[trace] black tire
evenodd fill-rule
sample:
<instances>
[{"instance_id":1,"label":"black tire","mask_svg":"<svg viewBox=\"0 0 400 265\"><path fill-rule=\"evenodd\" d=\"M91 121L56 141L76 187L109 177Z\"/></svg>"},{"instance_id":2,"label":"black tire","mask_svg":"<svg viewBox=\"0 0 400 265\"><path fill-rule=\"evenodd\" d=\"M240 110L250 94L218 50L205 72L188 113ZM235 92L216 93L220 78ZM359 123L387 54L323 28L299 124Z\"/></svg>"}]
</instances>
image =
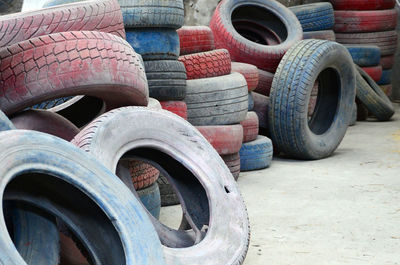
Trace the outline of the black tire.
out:
<instances>
[{"instance_id":1,"label":"black tire","mask_svg":"<svg viewBox=\"0 0 400 265\"><path fill-rule=\"evenodd\" d=\"M357 105L355 102L353 108L352 112L352 116L350 121L349 126L354 126L356 124L357 120L357 115L358 111L357 109Z\"/></svg>"},{"instance_id":2,"label":"black tire","mask_svg":"<svg viewBox=\"0 0 400 265\"><path fill-rule=\"evenodd\" d=\"M308 4L296 6L289 7L290 10L295 14L299 21L302 26L304 32L310 31L314 31L331 30L333 27L335 22L334 17L333 6L329 3L311 3L313 4Z\"/></svg>"},{"instance_id":3,"label":"black tire","mask_svg":"<svg viewBox=\"0 0 400 265\"><path fill-rule=\"evenodd\" d=\"M271 104L269 108L269 129L273 141L282 152L300 159L320 159L331 155L340 143L344 136L350 121L355 97L355 68L348 50L343 46L334 42L318 40L304 40L295 45L286 53L275 74L271 90ZM308 104L314 83L318 79L319 84L318 97L314 113L308 119Z\"/></svg>"},{"instance_id":4,"label":"black tire","mask_svg":"<svg viewBox=\"0 0 400 265\"><path fill-rule=\"evenodd\" d=\"M15 129L14 125L12 123L4 113L0 110L0 131L9 130Z\"/></svg>"},{"instance_id":5,"label":"black tire","mask_svg":"<svg viewBox=\"0 0 400 265\"><path fill-rule=\"evenodd\" d=\"M247 143L243 143L242 147L239 152L240 156L240 165L241 171L249 171L263 169L269 167L272 161L273 152L273 148L272 141L268 138L264 136L259 135L256 140Z\"/></svg>"},{"instance_id":6,"label":"black tire","mask_svg":"<svg viewBox=\"0 0 400 265\"><path fill-rule=\"evenodd\" d=\"M261 94L253 92L254 106L253 111L257 114L259 121L260 134L268 136L269 132L268 131L268 115L270 102L270 98Z\"/></svg>"},{"instance_id":7,"label":"black tire","mask_svg":"<svg viewBox=\"0 0 400 265\"><path fill-rule=\"evenodd\" d=\"M149 96L161 101L176 100L178 101L184 99L186 95L186 70L182 62L171 60L159 60L155 61L145 61L144 64L147 78L149 86Z\"/></svg>"},{"instance_id":8,"label":"black tire","mask_svg":"<svg viewBox=\"0 0 400 265\"><path fill-rule=\"evenodd\" d=\"M248 95L248 111L249 111L253 110L254 106L254 101L252 92L249 92Z\"/></svg>"},{"instance_id":9,"label":"black tire","mask_svg":"<svg viewBox=\"0 0 400 265\"><path fill-rule=\"evenodd\" d=\"M379 65L381 56L380 49L378 46L370 45L359 45L355 44L353 45L347 44L343 45L348 49L352 57L355 64L362 67L376 66Z\"/></svg>"},{"instance_id":10,"label":"black tire","mask_svg":"<svg viewBox=\"0 0 400 265\"><path fill-rule=\"evenodd\" d=\"M315 31L303 32L303 39L318 39L323 40L336 41L336 39L335 34L333 30L323 30L319 31Z\"/></svg>"},{"instance_id":11,"label":"black tire","mask_svg":"<svg viewBox=\"0 0 400 265\"><path fill-rule=\"evenodd\" d=\"M356 87L357 93L357 97L363 104L367 108L369 112L375 116L378 120L383 121L389 120L394 114L394 108L390 100L372 78L363 70L357 66L358 71L356 75L357 82Z\"/></svg>"},{"instance_id":12,"label":"black tire","mask_svg":"<svg viewBox=\"0 0 400 265\"><path fill-rule=\"evenodd\" d=\"M159 219L161 207L160 189L157 183L154 183L154 184L150 186L140 190L137 190L137 193L142 203L145 207L148 212L152 214L152 216L156 218L157 219Z\"/></svg>"},{"instance_id":13,"label":"black tire","mask_svg":"<svg viewBox=\"0 0 400 265\"><path fill-rule=\"evenodd\" d=\"M240 73L233 73L228 75L216 77L192 80L187 80L187 94L184 100L186 102L188 110L188 121L194 125L198 126L203 125L226 125L239 123L245 119L248 108L248 92L246 80Z\"/></svg>"},{"instance_id":14,"label":"black tire","mask_svg":"<svg viewBox=\"0 0 400 265\"><path fill-rule=\"evenodd\" d=\"M365 121L368 117L368 110L363 103L356 98L357 110L357 121Z\"/></svg>"},{"instance_id":15,"label":"black tire","mask_svg":"<svg viewBox=\"0 0 400 265\"><path fill-rule=\"evenodd\" d=\"M176 205L180 204L180 201L173 188L169 183L166 177L164 177L161 173L157 181L158 186L159 186L161 198L161 205L164 206L169 206Z\"/></svg>"},{"instance_id":16,"label":"black tire","mask_svg":"<svg viewBox=\"0 0 400 265\"><path fill-rule=\"evenodd\" d=\"M232 174L233 178L237 181L239 177L240 173L240 158L239 153L234 153L236 154L222 155L221 156L221 157L224 161L226 165L229 169Z\"/></svg>"},{"instance_id":17,"label":"black tire","mask_svg":"<svg viewBox=\"0 0 400 265\"><path fill-rule=\"evenodd\" d=\"M119 0L119 2L123 16L124 22L126 28L153 27L163 27L177 29L183 25L184 21L184 8L182 0L154 0L150 1L132 0Z\"/></svg>"},{"instance_id":18,"label":"black tire","mask_svg":"<svg viewBox=\"0 0 400 265\"><path fill-rule=\"evenodd\" d=\"M126 40L134 49L138 53L142 56L143 60L177 60L179 56L180 50L179 37L175 29L167 29L161 28L157 29L147 28L139 28L137 29L132 29L126 30Z\"/></svg>"}]
</instances>

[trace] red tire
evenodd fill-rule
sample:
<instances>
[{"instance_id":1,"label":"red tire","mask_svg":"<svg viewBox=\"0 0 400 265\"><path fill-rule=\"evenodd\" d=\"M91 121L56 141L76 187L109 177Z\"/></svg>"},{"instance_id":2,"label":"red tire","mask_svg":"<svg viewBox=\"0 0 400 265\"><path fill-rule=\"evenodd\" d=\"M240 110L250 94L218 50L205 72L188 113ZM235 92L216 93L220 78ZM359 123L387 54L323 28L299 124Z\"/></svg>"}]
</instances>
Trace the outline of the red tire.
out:
<instances>
[{"instance_id":1,"label":"red tire","mask_svg":"<svg viewBox=\"0 0 400 265\"><path fill-rule=\"evenodd\" d=\"M362 32L371 32L382 31L395 30L397 23L397 17L398 13L396 9L391 9L389 10L363 11L335 11L335 24L334 28L335 32L353 33Z\"/></svg>"},{"instance_id":2,"label":"red tire","mask_svg":"<svg viewBox=\"0 0 400 265\"><path fill-rule=\"evenodd\" d=\"M181 117L186 120L187 120L187 106L185 102L183 101L161 101L160 103L163 109L167 110Z\"/></svg>"},{"instance_id":3,"label":"red tire","mask_svg":"<svg viewBox=\"0 0 400 265\"><path fill-rule=\"evenodd\" d=\"M376 82L377 82L381 79L382 75L382 66L378 65L379 66L367 67L362 67L363 70Z\"/></svg>"},{"instance_id":4,"label":"red tire","mask_svg":"<svg viewBox=\"0 0 400 265\"><path fill-rule=\"evenodd\" d=\"M386 95L386 96L391 97L392 93L392 84L388 84L386 85L381 85L380 87L382 90Z\"/></svg>"},{"instance_id":5,"label":"red tire","mask_svg":"<svg viewBox=\"0 0 400 265\"><path fill-rule=\"evenodd\" d=\"M179 35L180 45L180 54L183 55L214 50L215 48L214 42L214 38L212 32L210 28L206 26L184 26L176 31Z\"/></svg>"},{"instance_id":6,"label":"red tire","mask_svg":"<svg viewBox=\"0 0 400 265\"><path fill-rule=\"evenodd\" d=\"M230 74L231 70L231 61L229 53L226 49L220 49L211 51L192 54L180 56L179 60L185 65L187 77L187 80L194 79L198 79L212 77L220 76Z\"/></svg>"},{"instance_id":7,"label":"red tire","mask_svg":"<svg viewBox=\"0 0 400 265\"><path fill-rule=\"evenodd\" d=\"M131 175L132 181L133 184L135 189L138 190L143 189L150 186L156 182L159 176L160 172L154 167L146 163L145 163L138 161L132 160L130 161L129 162L129 171Z\"/></svg>"},{"instance_id":8,"label":"red tire","mask_svg":"<svg viewBox=\"0 0 400 265\"><path fill-rule=\"evenodd\" d=\"M125 32L121 10L117 0L105 0L103 1L84 1L70 4L51 7L33 11L23 12L6 15L0 17L0 47L4 47L36 37L59 32L76 31L99 31L109 33L125 38Z\"/></svg>"},{"instance_id":9,"label":"red tire","mask_svg":"<svg viewBox=\"0 0 400 265\"><path fill-rule=\"evenodd\" d=\"M396 1L397 0L330 0L335 10L373 10L390 9L394 8Z\"/></svg>"},{"instance_id":10,"label":"red tire","mask_svg":"<svg viewBox=\"0 0 400 265\"><path fill-rule=\"evenodd\" d=\"M256 92L263 95L269 96L274 74L269 72L265 71L259 69L259 82L254 92Z\"/></svg>"},{"instance_id":11,"label":"red tire","mask_svg":"<svg viewBox=\"0 0 400 265\"><path fill-rule=\"evenodd\" d=\"M254 140L257 138L259 131L259 122L258 117L256 113L252 111L249 111L246 116L246 119L240 123L242 125L243 129L243 143L249 142Z\"/></svg>"},{"instance_id":12,"label":"red tire","mask_svg":"<svg viewBox=\"0 0 400 265\"><path fill-rule=\"evenodd\" d=\"M243 137L243 127L239 124L234 125L230 125L208 126L195 126L200 132L216 150L220 155L224 155L238 153L242 145Z\"/></svg>"},{"instance_id":13,"label":"red tire","mask_svg":"<svg viewBox=\"0 0 400 265\"><path fill-rule=\"evenodd\" d=\"M240 157L239 153L235 153L235 154L226 155L222 155L221 158L222 158L232 174L232 175L236 181L237 180L239 176L240 172Z\"/></svg>"},{"instance_id":14,"label":"red tire","mask_svg":"<svg viewBox=\"0 0 400 265\"><path fill-rule=\"evenodd\" d=\"M392 69L394 65L395 59L394 55L390 55L388 56L382 56L380 62L381 67L382 65L383 70L385 70Z\"/></svg>"},{"instance_id":15,"label":"red tire","mask_svg":"<svg viewBox=\"0 0 400 265\"><path fill-rule=\"evenodd\" d=\"M232 72L236 72L241 74L245 77L247 84L248 90L249 92L254 90L257 86L259 81L259 73L257 67L253 65L244 63L232 62L231 66L232 70Z\"/></svg>"},{"instance_id":16,"label":"red tire","mask_svg":"<svg viewBox=\"0 0 400 265\"><path fill-rule=\"evenodd\" d=\"M148 100L148 89L146 77L141 61L130 45L122 39L109 33L81 31L83 32L67 32L48 35L35 38L6 47L0 48L0 66L2 70L0 86L0 105L2 110L9 115L41 102L67 96L86 95L97 97L103 99L109 109L120 106L133 105L147 106Z\"/></svg>"}]
</instances>

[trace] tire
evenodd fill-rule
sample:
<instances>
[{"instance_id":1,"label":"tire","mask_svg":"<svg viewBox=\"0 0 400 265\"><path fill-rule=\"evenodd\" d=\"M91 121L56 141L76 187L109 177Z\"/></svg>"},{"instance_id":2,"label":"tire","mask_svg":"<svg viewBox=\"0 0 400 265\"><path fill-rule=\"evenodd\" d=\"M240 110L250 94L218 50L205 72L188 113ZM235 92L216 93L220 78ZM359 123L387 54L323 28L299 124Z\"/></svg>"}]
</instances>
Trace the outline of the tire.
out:
<instances>
[{"instance_id":1,"label":"tire","mask_svg":"<svg viewBox=\"0 0 400 265\"><path fill-rule=\"evenodd\" d=\"M382 73L380 80L376 83L379 85L386 85L391 84L391 82L392 70L390 69L388 70L383 70Z\"/></svg>"},{"instance_id":2,"label":"tire","mask_svg":"<svg viewBox=\"0 0 400 265\"><path fill-rule=\"evenodd\" d=\"M397 35L396 31L383 31L385 32L363 33L336 33L336 41L343 44L347 44L370 45L374 45L379 47L381 51L381 56L392 55L396 52L397 44Z\"/></svg>"},{"instance_id":3,"label":"tire","mask_svg":"<svg viewBox=\"0 0 400 265\"><path fill-rule=\"evenodd\" d=\"M294 14L283 5L275 1L252 0L252 1L239 0L239 1L227 0L221 2L216 9L210 23L210 27L214 34L215 44L217 48L224 48L229 51L233 61L248 63L252 64L263 70L274 72L284 54L289 48L302 39L302 29L298 20ZM275 45L265 45L252 42L241 35L233 28L232 20L235 21L243 19L260 24L263 29L262 32L270 31L278 37L277 39L284 39L286 40ZM275 20L271 21L266 20L265 17L271 17L272 13ZM252 34L259 34L256 32L249 32ZM275 19L278 16L281 20Z\"/></svg>"},{"instance_id":4,"label":"tire","mask_svg":"<svg viewBox=\"0 0 400 265\"><path fill-rule=\"evenodd\" d=\"M334 42L315 40L304 40L291 48L282 60L274 77L271 92L271 103L269 109L269 128L273 142L277 145L278 149L287 154L300 159L319 159L330 156L336 149L344 137L350 120L355 98L355 69L350 55L347 49L343 46ZM318 99L316 108L311 118L308 118L308 103L315 81L318 77Z\"/></svg>"},{"instance_id":5,"label":"tire","mask_svg":"<svg viewBox=\"0 0 400 265\"><path fill-rule=\"evenodd\" d=\"M180 51L179 50L179 39L178 35L174 29L167 29L140 28L136 29L130 29L126 31L126 40L134 49L138 53L142 56L143 60L174 60L178 59Z\"/></svg>"},{"instance_id":6,"label":"tire","mask_svg":"<svg viewBox=\"0 0 400 265\"><path fill-rule=\"evenodd\" d=\"M128 189L108 170L89 155L63 140L46 134L31 131L18 130L1 132L0 147L4 156L1 160L1 176L9 176L11 171L16 174L14 178L6 177L1 179L3 201L15 201L28 204L46 211L57 217L68 225L77 236L93 259L102 261L107 264L165 264L159 240L144 210ZM26 264L16 250L9 237L0 237L0 244L1 248L0 259L0 264ZM36 233L36 237L32 237L30 242L34 244L39 243L41 235ZM26 228L36 232L37 227L33 226ZM6 234L6 228L1 225L2 234ZM3 192L7 184L6 193Z\"/></svg>"},{"instance_id":7,"label":"tire","mask_svg":"<svg viewBox=\"0 0 400 265\"><path fill-rule=\"evenodd\" d=\"M195 126L210 125L222 125L237 124L244 120L248 109L248 91L245 78L241 74L233 73L232 74L223 76L202 79L190 80L187 81L187 94L185 99L188 109L188 121Z\"/></svg>"},{"instance_id":8,"label":"tire","mask_svg":"<svg viewBox=\"0 0 400 265\"><path fill-rule=\"evenodd\" d=\"M226 155L231 154L238 153L242 145L243 137L243 127L238 124L234 125L209 126L198 126L196 127L200 132L215 149L219 155Z\"/></svg>"},{"instance_id":9,"label":"tire","mask_svg":"<svg viewBox=\"0 0 400 265\"><path fill-rule=\"evenodd\" d=\"M254 92L256 92L265 96L269 96L274 74L269 72L265 71L259 69L259 82Z\"/></svg>"},{"instance_id":10,"label":"tire","mask_svg":"<svg viewBox=\"0 0 400 265\"><path fill-rule=\"evenodd\" d=\"M389 99L371 77L365 72L361 68L357 67L358 71L357 76L357 97L363 104L367 108L369 113L373 114L378 120L383 121L389 120L394 114L394 109L392 104Z\"/></svg>"},{"instance_id":11,"label":"tire","mask_svg":"<svg viewBox=\"0 0 400 265\"><path fill-rule=\"evenodd\" d=\"M135 190L139 190L144 189L152 185L156 182L159 177L160 173L157 169L146 163L134 160L130 160L129 163L129 170L132 182L135 189Z\"/></svg>"},{"instance_id":12,"label":"tire","mask_svg":"<svg viewBox=\"0 0 400 265\"><path fill-rule=\"evenodd\" d=\"M264 133L268 132L268 115L270 102L270 98L260 94L256 93L253 92L254 103L254 107L253 111L257 114L259 122L259 126L260 132Z\"/></svg>"},{"instance_id":13,"label":"tire","mask_svg":"<svg viewBox=\"0 0 400 265\"><path fill-rule=\"evenodd\" d=\"M354 63L362 67L366 67L375 66L379 65L380 59L381 58L380 54L380 50L378 46L370 45L361 45L351 44L349 45L343 45L347 48L351 55L353 59Z\"/></svg>"},{"instance_id":14,"label":"tire","mask_svg":"<svg viewBox=\"0 0 400 265\"><path fill-rule=\"evenodd\" d=\"M5 114L0 110L0 131L9 130L15 129L15 127Z\"/></svg>"},{"instance_id":15,"label":"tire","mask_svg":"<svg viewBox=\"0 0 400 265\"><path fill-rule=\"evenodd\" d=\"M259 135L256 140L244 144L240 150L240 165L241 171L249 171L263 169L269 167L271 163L273 154L273 148L271 140L269 138Z\"/></svg>"},{"instance_id":16,"label":"tire","mask_svg":"<svg viewBox=\"0 0 400 265\"><path fill-rule=\"evenodd\" d=\"M187 106L185 102L183 101L164 101L160 102L162 106L162 110L163 109L167 110L181 117L186 120L187 120Z\"/></svg>"},{"instance_id":17,"label":"tire","mask_svg":"<svg viewBox=\"0 0 400 265\"><path fill-rule=\"evenodd\" d=\"M25 12L17 13L1 16L0 21L0 47L10 46L19 42L45 35L69 31L99 31L113 34L125 39L125 32L121 12L117 0L94 1L86 1ZM25 27L20 25L30 25Z\"/></svg>"},{"instance_id":18,"label":"tire","mask_svg":"<svg viewBox=\"0 0 400 265\"><path fill-rule=\"evenodd\" d=\"M380 87L381 89L388 98L392 96L392 92L393 88L392 89L392 84L389 84L385 85L381 85Z\"/></svg>"},{"instance_id":19,"label":"tire","mask_svg":"<svg viewBox=\"0 0 400 265\"><path fill-rule=\"evenodd\" d=\"M259 131L259 124L258 117L256 113L252 111L251 111L247 113L246 118L245 120L240 123L242 125L243 129L243 143L247 143L248 142L253 141L257 138Z\"/></svg>"},{"instance_id":20,"label":"tire","mask_svg":"<svg viewBox=\"0 0 400 265\"><path fill-rule=\"evenodd\" d=\"M381 79L382 75L382 68L379 64L378 66L366 67L362 67L363 70L376 82L377 82Z\"/></svg>"},{"instance_id":21,"label":"tire","mask_svg":"<svg viewBox=\"0 0 400 265\"><path fill-rule=\"evenodd\" d=\"M335 22L334 31L337 32L347 33L368 32L387 31L395 29L397 24L397 17L398 13L396 9L391 9L387 10L363 11L335 11Z\"/></svg>"},{"instance_id":22,"label":"tire","mask_svg":"<svg viewBox=\"0 0 400 265\"><path fill-rule=\"evenodd\" d=\"M161 200L161 206L168 206L179 205L180 201L174 190L174 189L169 183L166 177L164 177L161 173L160 176L157 181L158 187L159 185Z\"/></svg>"},{"instance_id":23,"label":"tire","mask_svg":"<svg viewBox=\"0 0 400 265\"><path fill-rule=\"evenodd\" d=\"M157 100L153 98L149 98L149 102L147 106L149 108L155 110L161 110L162 108L162 107L161 103Z\"/></svg>"},{"instance_id":24,"label":"tire","mask_svg":"<svg viewBox=\"0 0 400 265\"><path fill-rule=\"evenodd\" d=\"M167 264L241 264L247 251L249 240L249 230L247 214L240 194L230 172L218 154L201 134L186 121L167 111L155 111L137 107L125 107L104 114L87 126L73 141L79 147L91 154L111 170L115 170L120 157L129 158L136 158L150 163L162 172L177 192L182 206L185 218L194 230L186 230L183 234L178 231L162 226L158 221L152 218L156 229L164 246L164 255ZM206 235L200 231L204 224L208 226L206 239L201 240ZM162 131L158 128L169 128ZM125 130L117 130L113 128L121 128Z\"/></svg>"},{"instance_id":25,"label":"tire","mask_svg":"<svg viewBox=\"0 0 400 265\"><path fill-rule=\"evenodd\" d=\"M330 30L334 27L335 21L332 4L328 3L311 3L313 4L308 4L289 7L290 10L295 14L299 21L302 27L304 32L313 31Z\"/></svg>"},{"instance_id":26,"label":"tire","mask_svg":"<svg viewBox=\"0 0 400 265\"><path fill-rule=\"evenodd\" d=\"M303 32L303 39L318 39L323 40L336 41L336 39L335 34L333 30L323 30L319 31L313 31Z\"/></svg>"},{"instance_id":27,"label":"tire","mask_svg":"<svg viewBox=\"0 0 400 265\"><path fill-rule=\"evenodd\" d=\"M357 109L357 105L355 102L353 108L352 113L352 117L350 121L349 126L354 126L356 124L357 120L357 115L358 111Z\"/></svg>"},{"instance_id":28,"label":"tire","mask_svg":"<svg viewBox=\"0 0 400 265\"><path fill-rule=\"evenodd\" d=\"M239 177L240 173L240 158L239 153L235 153L235 154L226 155L222 155L221 157L224 161L226 165L229 169L233 177L236 180L236 182Z\"/></svg>"},{"instance_id":29,"label":"tire","mask_svg":"<svg viewBox=\"0 0 400 265\"><path fill-rule=\"evenodd\" d=\"M142 203L145 207L149 213L151 213L154 218L159 219L161 208L161 202L160 191L157 183L154 183L154 184L144 189L138 190L137 192L140 199Z\"/></svg>"},{"instance_id":30,"label":"tire","mask_svg":"<svg viewBox=\"0 0 400 265\"><path fill-rule=\"evenodd\" d=\"M69 121L63 117L55 113L50 112L45 110L28 110L19 113L13 116L11 120L17 129L32 130L41 132L56 136L67 141L71 141L79 132L79 129L73 124Z\"/></svg>"},{"instance_id":31,"label":"tire","mask_svg":"<svg viewBox=\"0 0 400 265\"><path fill-rule=\"evenodd\" d=\"M368 110L363 103L356 98L357 110L357 121L365 121L368 117Z\"/></svg>"},{"instance_id":32,"label":"tire","mask_svg":"<svg viewBox=\"0 0 400 265\"><path fill-rule=\"evenodd\" d=\"M373 10L390 9L395 7L395 0L330 0L335 10Z\"/></svg>"},{"instance_id":33,"label":"tire","mask_svg":"<svg viewBox=\"0 0 400 265\"><path fill-rule=\"evenodd\" d=\"M46 0L42 6L39 5L36 7L40 8L44 8L51 7L59 5L69 4L79 2L83 0L48 0L47 2Z\"/></svg>"},{"instance_id":34,"label":"tire","mask_svg":"<svg viewBox=\"0 0 400 265\"><path fill-rule=\"evenodd\" d=\"M259 73L257 67L253 65L243 63L233 62L231 64L232 72L236 72L242 74L245 78L247 83L248 91L250 92L254 90L258 85L259 79Z\"/></svg>"},{"instance_id":35,"label":"tire","mask_svg":"<svg viewBox=\"0 0 400 265\"><path fill-rule=\"evenodd\" d=\"M180 54L183 55L196 53L210 51L215 49L214 41L214 37L212 32L210 28L206 26L184 26L176 31L179 35L180 45Z\"/></svg>"},{"instance_id":36,"label":"tire","mask_svg":"<svg viewBox=\"0 0 400 265\"><path fill-rule=\"evenodd\" d=\"M252 92L249 92L248 95L248 111L249 111L253 110L254 106L254 101L253 97Z\"/></svg>"},{"instance_id":37,"label":"tire","mask_svg":"<svg viewBox=\"0 0 400 265\"><path fill-rule=\"evenodd\" d=\"M114 106L137 105L147 106L148 100L148 92L145 74L135 53L125 40L107 33L82 31L74 32L57 33L28 40L0 49L1 65L3 72L1 85L0 104L5 114L9 115L44 101L68 96L81 95L87 95L101 98L106 102L108 109ZM113 47L113 50L106 51L105 47ZM28 52L31 48L34 52ZM47 55L43 56L45 50Z\"/></svg>"},{"instance_id":38,"label":"tire","mask_svg":"<svg viewBox=\"0 0 400 265\"><path fill-rule=\"evenodd\" d=\"M228 51L224 49L220 49L211 51L185 55L179 57L179 61L185 65L187 77L188 80L193 79L198 79L226 75L231 73L231 60Z\"/></svg>"},{"instance_id":39,"label":"tire","mask_svg":"<svg viewBox=\"0 0 400 265\"><path fill-rule=\"evenodd\" d=\"M149 88L149 92L150 96L160 101L179 101L185 98L186 94L186 71L184 66L181 62L172 60L159 60L155 61L144 61Z\"/></svg>"},{"instance_id":40,"label":"tire","mask_svg":"<svg viewBox=\"0 0 400 265\"><path fill-rule=\"evenodd\" d=\"M382 66L383 70L385 70L392 69L394 65L395 59L394 55L389 55L391 56L382 56L379 64Z\"/></svg>"},{"instance_id":41,"label":"tire","mask_svg":"<svg viewBox=\"0 0 400 265\"><path fill-rule=\"evenodd\" d=\"M123 17L123 20L126 28L167 28L178 29L184 24L184 8L182 0L155 0L151 1L129 0L119 0Z\"/></svg>"}]
</instances>

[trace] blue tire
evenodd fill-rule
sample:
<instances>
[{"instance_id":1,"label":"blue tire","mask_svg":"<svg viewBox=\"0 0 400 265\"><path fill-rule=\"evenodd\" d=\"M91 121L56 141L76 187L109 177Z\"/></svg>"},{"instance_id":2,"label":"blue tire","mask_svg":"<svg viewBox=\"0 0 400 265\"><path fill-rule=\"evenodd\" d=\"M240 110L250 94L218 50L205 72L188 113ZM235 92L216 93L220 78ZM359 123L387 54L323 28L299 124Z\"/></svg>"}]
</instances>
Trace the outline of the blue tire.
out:
<instances>
[{"instance_id":1,"label":"blue tire","mask_svg":"<svg viewBox=\"0 0 400 265\"><path fill-rule=\"evenodd\" d=\"M302 26L304 32L311 31L316 31L329 30L333 28L334 24L334 14L332 5L329 3L313 3L315 4L310 4L295 6L289 8L297 17L299 21Z\"/></svg>"},{"instance_id":2,"label":"blue tire","mask_svg":"<svg viewBox=\"0 0 400 265\"><path fill-rule=\"evenodd\" d=\"M46 1L43 5L42 8L44 8L60 5L73 3L83 1L81 0L50 0Z\"/></svg>"},{"instance_id":3,"label":"blue tire","mask_svg":"<svg viewBox=\"0 0 400 265\"><path fill-rule=\"evenodd\" d=\"M248 95L248 111L249 111L253 110L254 106L254 101L252 92L249 92Z\"/></svg>"},{"instance_id":4,"label":"blue tire","mask_svg":"<svg viewBox=\"0 0 400 265\"><path fill-rule=\"evenodd\" d=\"M157 219L159 219L161 207L161 200L160 191L157 183L154 183L154 184L146 188L139 190L137 190L137 193L142 203L145 207L149 213L150 213Z\"/></svg>"},{"instance_id":5,"label":"blue tire","mask_svg":"<svg viewBox=\"0 0 400 265\"><path fill-rule=\"evenodd\" d=\"M148 29L131 29L126 31L126 39L130 45L134 48L134 50L142 56L143 60L178 60L180 50L179 37L177 33L174 29L152 29L146 28Z\"/></svg>"},{"instance_id":6,"label":"blue tire","mask_svg":"<svg viewBox=\"0 0 400 265\"><path fill-rule=\"evenodd\" d=\"M381 57L380 49L378 46L370 45L343 45L347 48L351 55L353 59L354 63L361 67L366 67L379 65Z\"/></svg>"},{"instance_id":7,"label":"blue tire","mask_svg":"<svg viewBox=\"0 0 400 265\"><path fill-rule=\"evenodd\" d=\"M381 78L377 83L379 85L386 85L391 84L392 69L387 69L389 70L383 70Z\"/></svg>"},{"instance_id":8,"label":"blue tire","mask_svg":"<svg viewBox=\"0 0 400 265\"><path fill-rule=\"evenodd\" d=\"M240 171L248 171L262 169L270 166L272 160L273 152L273 148L272 141L268 138L264 136L259 135L256 140L249 142L243 144L239 152L240 156Z\"/></svg>"},{"instance_id":9,"label":"blue tire","mask_svg":"<svg viewBox=\"0 0 400 265\"><path fill-rule=\"evenodd\" d=\"M9 130L15 129L14 125L12 123L4 113L0 110L0 131Z\"/></svg>"}]
</instances>

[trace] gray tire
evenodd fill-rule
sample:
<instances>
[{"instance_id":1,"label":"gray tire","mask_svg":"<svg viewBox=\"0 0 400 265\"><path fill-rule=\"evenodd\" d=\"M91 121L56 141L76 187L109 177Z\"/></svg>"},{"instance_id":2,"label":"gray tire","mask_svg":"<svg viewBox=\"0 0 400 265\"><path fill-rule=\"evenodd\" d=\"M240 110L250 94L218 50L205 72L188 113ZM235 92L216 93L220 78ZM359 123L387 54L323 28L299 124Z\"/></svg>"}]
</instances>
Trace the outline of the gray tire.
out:
<instances>
[{"instance_id":1,"label":"gray tire","mask_svg":"<svg viewBox=\"0 0 400 265\"><path fill-rule=\"evenodd\" d=\"M7 130L15 129L14 125L12 123L4 113L0 110L0 131Z\"/></svg>"},{"instance_id":2,"label":"gray tire","mask_svg":"<svg viewBox=\"0 0 400 265\"><path fill-rule=\"evenodd\" d=\"M163 206L167 206L176 205L180 204L179 198L175 192L174 189L169 183L166 177L164 177L161 173L157 181L158 187L159 185L161 200L161 205Z\"/></svg>"}]
</instances>

